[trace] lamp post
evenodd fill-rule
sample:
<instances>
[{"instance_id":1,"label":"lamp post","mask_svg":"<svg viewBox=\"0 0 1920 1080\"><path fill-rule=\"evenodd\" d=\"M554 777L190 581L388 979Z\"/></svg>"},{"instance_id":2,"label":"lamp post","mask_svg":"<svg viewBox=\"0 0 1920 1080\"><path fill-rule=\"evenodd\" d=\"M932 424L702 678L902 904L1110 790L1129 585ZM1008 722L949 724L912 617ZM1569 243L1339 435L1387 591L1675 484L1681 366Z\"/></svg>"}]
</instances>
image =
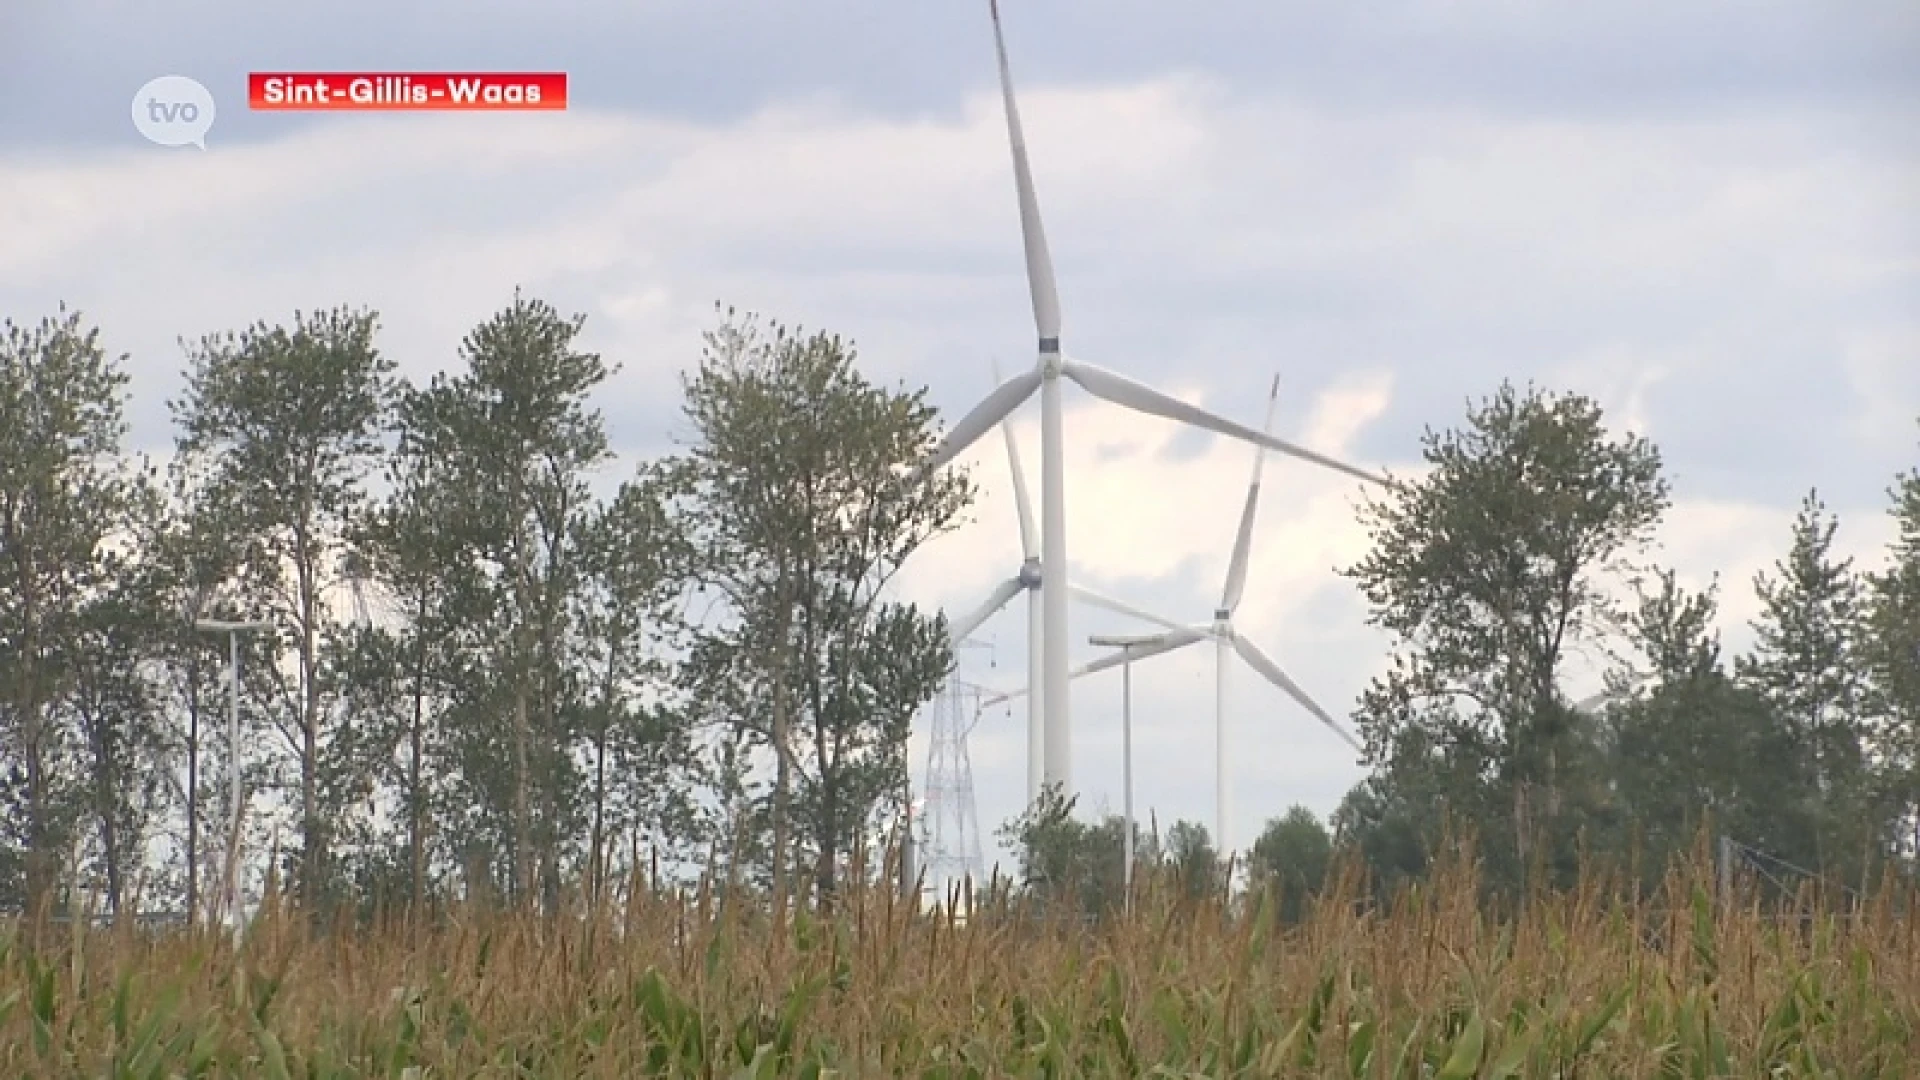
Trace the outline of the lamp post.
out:
<instances>
[{"instance_id":1,"label":"lamp post","mask_svg":"<svg viewBox=\"0 0 1920 1080\"><path fill-rule=\"evenodd\" d=\"M240 838L239 667L238 639L241 633L273 630L273 623L258 621L197 620L193 624L196 631L210 633L226 633L229 638L229 675L230 705L228 729L229 745L229 781L231 834L228 855L231 876L229 901L234 922L236 944L240 936L241 914L238 849Z\"/></svg>"},{"instance_id":2,"label":"lamp post","mask_svg":"<svg viewBox=\"0 0 1920 1080\"><path fill-rule=\"evenodd\" d=\"M1088 642L1095 646L1121 649L1123 684L1123 805L1124 809L1123 840L1123 902L1130 911L1134 861L1134 829L1131 722L1131 665L1135 650L1159 641L1159 635L1122 636L1091 635Z\"/></svg>"}]
</instances>

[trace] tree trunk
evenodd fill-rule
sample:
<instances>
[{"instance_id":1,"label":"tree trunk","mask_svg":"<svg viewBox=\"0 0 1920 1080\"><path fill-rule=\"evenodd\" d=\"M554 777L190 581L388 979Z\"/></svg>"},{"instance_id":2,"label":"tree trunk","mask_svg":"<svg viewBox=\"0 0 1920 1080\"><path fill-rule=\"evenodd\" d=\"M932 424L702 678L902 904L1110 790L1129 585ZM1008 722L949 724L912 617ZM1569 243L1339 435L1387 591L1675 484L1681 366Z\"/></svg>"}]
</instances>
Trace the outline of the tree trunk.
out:
<instances>
[{"instance_id":1,"label":"tree trunk","mask_svg":"<svg viewBox=\"0 0 1920 1080\"><path fill-rule=\"evenodd\" d=\"M110 720L97 706L92 717L95 779L94 789L95 811L99 826L107 879L107 897L109 910L117 913L120 907L121 871L121 854L116 823L117 797L114 782L116 764L111 729L107 726Z\"/></svg>"},{"instance_id":2,"label":"tree trunk","mask_svg":"<svg viewBox=\"0 0 1920 1080\"><path fill-rule=\"evenodd\" d=\"M514 889L521 902L529 901L533 894L533 871L529 783L529 705L526 685L522 681L515 692L513 744L513 784L512 807L514 843Z\"/></svg>"},{"instance_id":3,"label":"tree trunk","mask_svg":"<svg viewBox=\"0 0 1920 1080\"><path fill-rule=\"evenodd\" d=\"M614 710L619 656L624 644L622 634L612 632L609 636L606 674L604 678L600 706L600 721L596 744L593 817L590 842L589 885L590 898L595 905L599 902L606 855L604 825L607 787L606 778L606 761Z\"/></svg>"},{"instance_id":4,"label":"tree trunk","mask_svg":"<svg viewBox=\"0 0 1920 1080\"><path fill-rule=\"evenodd\" d=\"M185 902L187 925L194 926L198 910L200 868L198 843L200 827L198 801L198 773L200 742L199 724L200 718L198 683L200 668L198 652L191 655L188 671L188 724L187 753L186 894Z\"/></svg>"},{"instance_id":5,"label":"tree trunk","mask_svg":"<svg viewBox=\"0 0 1920 1080\"><path fill-rule=\"evenodd\" d=\"M108 910L116 915L120 912L122 895L122 873L121 854L117 827L113 815L109 812L101 817L102 839L106 869Z\"/></svg>"},{"instance_id":6,"label":"tree trunk","mask_svg":"<svg viewBox=\"0 0 1920 1080\"><path fill-rule=\"evenodd\" d=\"M28 819L26 823L25 884L25 909L29 916L38 915L51 890L50 860L46 849L50 840L44 754L44 738L40 680L42 638L39 632L39 600L35 568L29 552L21 550L9 527L10 546L16 547L15 566L20 584L22 627L19 680L15 698L21 750L27 773Z\"/></svg>"},{"instance_id":7,"label":"tree trunk","mask_svg":"<svg viewBox=\"0 0 1920 1080\"><path fill-rule=\"evenodd\" d=\"M600 900L602 868L604 855L604 822L606 795L605 767L607 751L608 724L604 714L596 743L593 814L591 828L588 874L589 901L596 906Z\"/></svg>"},{"instance_id":8,"label":"tree trunk","mask_svg":"<svg viewBox=\"0 0 1920 1080\"><path fill-rule=\"evenodd\" d=\"M816 904L823 915L833 912L837 890L837 850L829 838L821 843L816 860L815 870Z\"/></svg>"},{"instance_id":9,"label":"tree trunk","mask_svg":"<svg viewBox=\"0 0 1920 1080\"><path fill-rule=\"evenodd\" d=\"M300 681L300 784L302 853L299 898L307 910L320 914L323 890L322 874L325 863L324 825L318 802L319 687L315 675L318 608L316 555L310 534L311 494L303 499L299 518L293 525L299 632L298 660ZM309 476L314 467L310 461Z\"/></svg>"},{"instance_id":10,"label":"tree trunk","mask_svg":"<svg viewBox=\"0 0 1920 1080\"><path fill-rule=\"evenodd\" d=\"M815 680L814 721L814 746L821 798L814 830L818 855L815 871L817 902L824 913L833 909L837 889L838 809L836 774L828 749L829 735L821 718L823 705L818 696L818 684Z\"/></svg>"},{"instance_id":11,"label":"tree trunk","mask_svg":"<svg viewBox=\"0 0 1920 1080\"><path fill-rule=\"evenodd\" d=\"M408 787L408 835L410 890L411 905L417 910L423 902L424 874L423 814L425 798L422 789L422 716L424 705L424 690L420 679L416 676L409 736Z\"/></svg>"},{"instance_id":12,"label":"tree trunk","mask_svg":"<svg viewBox=\"0 0 1920 1080\"><path fill-rule=\"evenodd\" d=\"M30 629L24 656L24 687L20 710L23 750L26 761L28 788L27 848L25 866L25 892L26 910L32 917L40 914L52 891L54 859L49 849L51 843L50 812L44 756L44 718L38 692L38 669L35 636Z\"/></svg>"},{"instance_id":13,"label":"tree trunk","mask_svg":"<svg viewBox=\"0 0 1920 1080\"><path fill-rule=\"evenodd\" d=\"M776 927L784 921L787 894L787 859L790 840L790 801L791 771L788 752L789 735L788 699L784 663L777 659L775 663L776 676L773 688L772 734L776 756L776 783L774 807L772 863ZM783 643L779 648L783 656L786 648Z\"/></svg>"},{"instance_id":14,"label":"tree trunk","mask_svg":"<svg viewBox=\"0 0 1920 1080\"><path fill-rule=\"evenodd\" d=\"M786 570L782 567L779 577L781 585L777 594L776 635L773 644L773 674L771 732L776 756L776 783L774 805L772 864L774 916L776 931L784 926L787 899L788 851L790 844L790 791L792 781L790 755L790 699L788 682L791 608L785 597Z\"/></svg>"},{"instance_id":15,"label":"tree trunk","mask_svg":"<svg viewBox=\"0 0 1920 1080\"><path fill-rule=\"evenodd\" d=\"M532 676L531 617L529 610L530 570L524 535L524 522L516 521L514 538L516 643L512 754L513 758L513 783L512 806L514 842L514 882L519 902L531 903L535 894L531 818L530 764L531 722L530 681Z\"/></svg>"},{"instance_id":16,"label":"tree trunk","mask_svg":"<svg viewBox=\"0 0 1920 1080\"><path fill-rule=\"evenodd\" d=\"M408 730L408 751L406 787L410 904L412 911L420 911L424 900L424 820L426 799L423 789L424 718L427 672L427 649L426 624L429 602L427 589L422 586L416 598L413 629L415 644L412 668L411 715Z\"/></svg>"}]
</instances>

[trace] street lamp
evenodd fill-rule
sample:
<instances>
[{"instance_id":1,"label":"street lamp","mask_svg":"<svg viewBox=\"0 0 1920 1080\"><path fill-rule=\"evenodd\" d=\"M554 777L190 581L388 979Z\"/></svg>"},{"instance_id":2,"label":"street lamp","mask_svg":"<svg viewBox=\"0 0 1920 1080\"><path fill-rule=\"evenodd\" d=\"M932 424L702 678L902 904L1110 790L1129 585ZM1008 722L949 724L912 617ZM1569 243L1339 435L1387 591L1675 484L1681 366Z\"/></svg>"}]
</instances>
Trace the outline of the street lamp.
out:
<instances>
[{"instance_id":1,"label":"street lamp","mask_svg":"<svg viewBox=\"0 0 1920 1080\"><path fill-rule=\"evenodd\" d=\"M236 943L239 939L241 926L240 877L238 851L240 839L239 678L239 659L238 638L241 633L274 630L274 624L263 621L236 621L196 619L193 624L196 632L225 633L229 636L229 662L230 708L228 731L229 741L229 777L231 826L233 830L229 844L228 857L231 875L229 900L234 921Z\"/></svg>"},{"instance_id":2,"label":"street lamp","mask_svg":"<svg viewBox=\"0 0 1920 1080\"><path fill-rule=\"evenodd\" d=\"M1097 647L1121 649L1123 681L1123 804L1124 808L1123 861L1123 902L1130 911L1134 861L1134 830L1131 719L1131 665L1136 650L1158 642L1159 635L1116 636L1111 635L1091 635L1088 642Z\"/></svg>"}]
</instances>

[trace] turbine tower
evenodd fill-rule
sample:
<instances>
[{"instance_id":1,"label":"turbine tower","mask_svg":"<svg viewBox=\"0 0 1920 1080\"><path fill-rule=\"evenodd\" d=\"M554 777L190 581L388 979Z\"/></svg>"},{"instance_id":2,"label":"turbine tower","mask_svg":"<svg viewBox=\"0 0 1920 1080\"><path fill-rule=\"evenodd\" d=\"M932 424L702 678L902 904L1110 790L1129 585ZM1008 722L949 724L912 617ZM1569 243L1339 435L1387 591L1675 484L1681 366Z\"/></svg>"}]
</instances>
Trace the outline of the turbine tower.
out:
<instances>
[{"instance_id":1,"label":"turbine tower","mask_svg":"<svg viewBox=\"0 0 1920 1080\"><path fill-rule=\"evenodd\" d=\"M1037 800L1043 781L1045 752L1042 702L1034 690L1043 683L1043 632L1042 583L1046 575L1036 538L1031 504L1012 423L1002 419L1001 426L1009 462L1021 542L1022 562L1015 574L997 586L981 605L950 625L950 640L961 642L1023 591L1028 595L1028 742L1027 801L1030 806ZM1098 592L1069 582L1066 589L1079 600L1170 629L1179 629L1179 625Z\"/></svg>"},{"instance_id":2,"label":"turbine tower","mask_svg":"<svg viewBox=\"0 0 1920 1080\"><path fill-rule=\"evenodd\" d=\"M1071 729L1069 711L1067 579L1069 568L1065 531L1064 462L1060 380L1063 375L1094 395L1142 413L1167 418L1284 452L1368 481L1385 483L1380 476L1258 432L1100 367L1064 358L1061 347L1061 315L1051 258L1042 225L995 0L990 0L996 54L1016 187L1026 269L1037 337L1037 367L1000 385L954 427L927 467L943 467L1038 390L1041 398L1042 488L1041 565L1051 570L1039 580L1043 677L1039 690L1043 728L1043 780L1071 795Z\"/></svg>"},{"instance_id":3,"label":"turbine tower","mask_svg":"<svg viewBox=\"0 0 1920 1080\"><path fill-rule=\"evenodd\" d=\"M1229 762L1229 678L1235 653L1259 674L1288 694L1357 752L1363 749L1356 739L1290 677L1273 659L1234 627L1233 617L1244 595L1252 539L1261 488L1265 447L1255 450L1252 476L1239 522L1219 606L1208 624L1176 628L1132 649L1102 657L1075 672L1075 677L1170 652L1209 638L1215 643L1216 689L1216 843L1223 857L1231 853L1231 772ZM1277 402L1279 378L1274 376L1264 426L1270 430Z\"/></svg>"}]
</instances>

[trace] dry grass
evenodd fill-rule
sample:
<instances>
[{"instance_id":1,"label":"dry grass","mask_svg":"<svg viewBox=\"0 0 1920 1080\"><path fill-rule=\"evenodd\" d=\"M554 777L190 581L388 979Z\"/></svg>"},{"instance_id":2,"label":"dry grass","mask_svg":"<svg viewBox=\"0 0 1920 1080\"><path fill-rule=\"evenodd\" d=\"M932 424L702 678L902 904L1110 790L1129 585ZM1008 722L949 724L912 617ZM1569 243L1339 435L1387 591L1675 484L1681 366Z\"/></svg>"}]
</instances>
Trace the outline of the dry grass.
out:
<instances>
[{"instance_id":1,"label":"dry grass","mask_svg":"<svg viewBox=\"0 0 1920 1080\"><path fill-rule=\"evenodd\" d=\"M1532 900L1510 921L1484 914L1471 866L1461 863L1381 912L1359 902L1356 875L1343 874L1301 927L1279 928L1265 904L1184 903L1163 883L1144 889L1133 917L1098 926L1048 922L998 895L965 923L910 913L885 890L854 891L831 919L801 912L779 929L762 913L719 911L710 893L670 894L634 887L630 901L557 919L462 911L420 925L393 919L372 930L313 935L271 903L237 955L226 938L202 932L146 935L129 930L0 933L0 1076L531 1077L1017 1076L1662 1077L1911 1077L1920 1074L1920 950L1911 895L1888 890L1847 916L1806 902L1793 912L1762 912L1752 901L1718 908L1699 863L1677 868L1656 902L1619 899L1602 883Z\"/></svg>"}]
</instances>

